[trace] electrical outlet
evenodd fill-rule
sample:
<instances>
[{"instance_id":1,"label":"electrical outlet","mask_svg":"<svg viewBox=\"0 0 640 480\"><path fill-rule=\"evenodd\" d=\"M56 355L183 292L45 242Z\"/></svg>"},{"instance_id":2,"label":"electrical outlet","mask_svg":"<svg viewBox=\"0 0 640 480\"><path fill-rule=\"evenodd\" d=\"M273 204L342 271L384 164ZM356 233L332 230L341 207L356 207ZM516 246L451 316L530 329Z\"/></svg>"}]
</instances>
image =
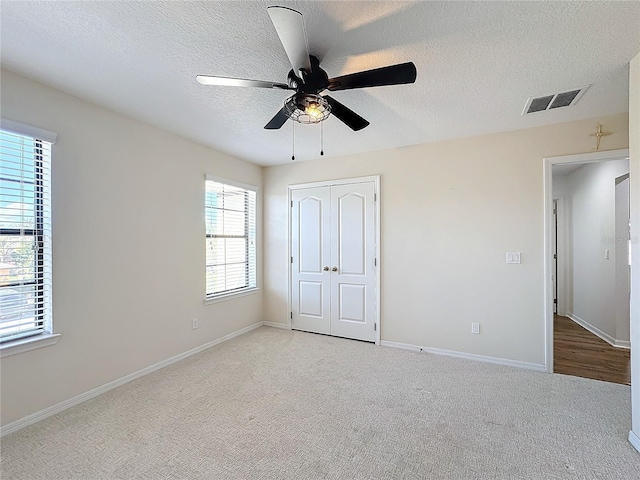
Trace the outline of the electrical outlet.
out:
<instances>
[{"instance_id":1,"label":"electrical outlet","mask_svg":"<svg viewBox=\"0 0 640 480\"><path fill-rule=\"evenodd\" d=\"M199 325L198 320L198 318L194 318L193 320L192 318L192 329L197 329Z\"/></svg>"},{"instance_id":2,"label":"electrical outlet","mask_svg":"<svg viewBox=\"0 0 640 480\"><path fill-rule=\"evenodd\" d=\"M478 323L472 323L471 326L471 333L474 334L480 334L480 324Z\"/></svg>"}]
</instances>

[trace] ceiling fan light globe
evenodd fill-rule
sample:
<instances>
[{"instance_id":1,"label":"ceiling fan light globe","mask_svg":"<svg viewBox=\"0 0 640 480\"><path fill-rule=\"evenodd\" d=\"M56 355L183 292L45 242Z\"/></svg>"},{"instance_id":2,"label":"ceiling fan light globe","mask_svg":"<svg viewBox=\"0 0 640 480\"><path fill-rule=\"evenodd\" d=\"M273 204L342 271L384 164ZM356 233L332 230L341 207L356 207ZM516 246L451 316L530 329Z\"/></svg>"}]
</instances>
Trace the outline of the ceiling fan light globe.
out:
<instances>
[{"instance_id":1,"label":"ceiling fan light globe","mask_svg":"<svg viewBox=\"0 0 640 480\"><path fill-rule=\"evenodd\" d=\"M308 124L320 123L328 117L331 111L331 105L322 97L315 94L295 94L286 100L284 106L284 110L289 118L299 123Z\"/></svg>"},{"instance_id":2,"label":"ceiling fan light globe","mask_svg":"<svg viewBox=\"0 0 640 480\"><path fill-rule=\"evenodd\" d=\"M314 103L310 103L305 109L305 113L315 118L322 116L322 112L321 107Z\"/></svg>"}]
</instances>

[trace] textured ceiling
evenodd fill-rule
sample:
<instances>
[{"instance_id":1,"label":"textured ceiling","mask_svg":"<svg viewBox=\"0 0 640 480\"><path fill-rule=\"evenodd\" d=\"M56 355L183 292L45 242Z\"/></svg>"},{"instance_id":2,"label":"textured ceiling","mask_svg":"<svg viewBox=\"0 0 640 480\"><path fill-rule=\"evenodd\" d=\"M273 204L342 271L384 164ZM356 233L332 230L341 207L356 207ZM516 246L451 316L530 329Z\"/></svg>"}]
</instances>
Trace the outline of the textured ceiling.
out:
<instances>
[{"instance_id":1,"label":"textured ceiling","mask_svg":"<svg viewBox=\"0 0 640 480\"><path fill-rule=\"evenodd\" d=\"M276 132L262 129L283 104L287 91L200 85L194 80L197 73L284 82L290 66L265 8L274 4L293 7L303 13L311 53L319 57L330 77L412 60L419 71L416 84L334 92L333 96L371 122L368 128L356 133L331 116L324 124L325 156L333 156L530 127L628 111L628 63L640 49L640 2L289 2L274 0L267 2L23 2L1 1L1 66L209 146L265 166L290 162L292 143L292 121ZM593 84L574 107L520 116L527 98L571 89ZM296 160L319 159L320 127L300 124L296 125Z\"/></svg>"}]
</instances>

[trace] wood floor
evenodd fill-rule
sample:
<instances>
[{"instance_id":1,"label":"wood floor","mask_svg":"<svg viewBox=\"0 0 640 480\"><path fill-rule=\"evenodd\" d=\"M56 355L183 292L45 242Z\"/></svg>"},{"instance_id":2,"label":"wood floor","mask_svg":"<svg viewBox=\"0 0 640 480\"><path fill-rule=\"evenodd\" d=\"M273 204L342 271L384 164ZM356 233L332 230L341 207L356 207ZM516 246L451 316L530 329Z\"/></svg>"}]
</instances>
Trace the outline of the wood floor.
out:
<instances>
[{"instance_id":1,"label":"wood floor","mask_svg":"<svg viewBox=\"0 0 640 480\"><path fill-rule=\"evenodd\" d=\"M554 373L558 373L622 384L630 385L630 350L613 347L606 342L566 317L555 315L554 320Z\"/></svg>"}]
</instances>

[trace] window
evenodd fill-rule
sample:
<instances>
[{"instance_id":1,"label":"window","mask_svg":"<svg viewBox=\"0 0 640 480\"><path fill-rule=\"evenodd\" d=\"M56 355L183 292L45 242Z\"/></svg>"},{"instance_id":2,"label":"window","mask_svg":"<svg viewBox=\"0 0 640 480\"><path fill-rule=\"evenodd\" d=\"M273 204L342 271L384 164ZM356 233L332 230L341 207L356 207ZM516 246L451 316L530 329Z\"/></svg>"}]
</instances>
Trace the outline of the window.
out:
<instances>
[{"instance_id":1,"label":"window","mask_svg":"<svg viewBox=\"0 0 640 480\"><path fill-rule=\"evenodd\" d=\"M206 298L211 299L256 288L256 191L254 187L239 184L207 176L206 183L205 209L206 229Z\"/></svg>"},{"instance_id":2,"label":"window","mask_svg":"<svg viewBox=\"0 0 640 480\"><path fill-rule=\"evenodd\" d=\"M29 127L6 130L5 125L14 123L3 120L0 132L0 344L26 337L51 332L51 278L50 163L51 145L56 136L50 132L42 131L50 141L46 141L39 136L25 135L14 131L39 130Z\"/></svg>"}]
</instances>

